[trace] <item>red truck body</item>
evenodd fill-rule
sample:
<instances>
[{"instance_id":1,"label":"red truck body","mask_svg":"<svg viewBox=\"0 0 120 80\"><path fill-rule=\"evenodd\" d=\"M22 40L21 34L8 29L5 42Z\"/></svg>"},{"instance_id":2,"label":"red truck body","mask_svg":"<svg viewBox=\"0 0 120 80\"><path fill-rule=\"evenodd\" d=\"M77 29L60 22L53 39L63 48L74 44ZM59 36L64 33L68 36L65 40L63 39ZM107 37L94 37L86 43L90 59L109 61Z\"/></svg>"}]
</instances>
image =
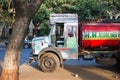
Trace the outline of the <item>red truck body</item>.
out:
<instances>
[{"instance_id":1,"label":"red truck body","mask_svg":"<svg viewBox=\"0 0 120 80\"><path fill-rule=\"evenodd\" d=\"M83 24L79 23L79 31L80 29L78 37L80 47L79 48L83 47L81 48L89 50L91 49L93 50L97 49L101 50L99 49L109 49L107 50L112 49L119 49L120 47L120 24L116 23L81 23Z\"/></svg>"},{"instance_id":2,"label":"red truck body","mask_svg":"<svg viewBox=\"0 0 120 80\"><path fill-rule=\"evenodd\" d=\"M78 37L79 51L79 55L81 58L82 56L84 60L90 60L94 58L95 58L96 62L100 64L107 65L115 65L113 64L119 65L120 63L120 23L83 23L79 22L78 33Z\"/></svg>"}]
</instances>

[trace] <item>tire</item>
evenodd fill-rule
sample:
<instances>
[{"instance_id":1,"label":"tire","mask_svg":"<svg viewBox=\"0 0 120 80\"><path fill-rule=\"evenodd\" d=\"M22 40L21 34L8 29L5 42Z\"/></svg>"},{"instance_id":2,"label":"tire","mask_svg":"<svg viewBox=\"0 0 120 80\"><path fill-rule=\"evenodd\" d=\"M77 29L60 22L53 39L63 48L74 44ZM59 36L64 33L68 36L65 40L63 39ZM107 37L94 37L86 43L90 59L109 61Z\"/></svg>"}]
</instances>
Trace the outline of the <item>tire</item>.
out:
<instances>
[{"instance_id":1,"label":"tire","mask_svg":"<svg viewBox=\"0 0 120 80\"><path fill-rule=\"evenodd\" d=\"M114 53L113 57L114 55L114 57L117 61L115 65L113 66L120 67L120 51L116 52L118 53Z\"/></svg>"},{"instance_id":2,"label":"tire","mask_svg":"<svg viewBox=\"0 0 120 80\"><path fill-rule=\"evenodd\" d=\"M24 48L29 48L29 45L28 44L24 44Z\"/></svg>"},{"instance_id":3,"label":"tire","mask_svg":"<svg viewBox=\"0 0 120 80\"><path fill-rule=\"evenodd\" d=\"M113 66L117 67L120 67L120 60L117 60L117 63Z\"/></svg>"},{"instance_id":4,"label":"tire","mask_svg":"<svg viewBox=\"0 0 120 80\"><path fill-rule=\"evenodd\" d=\"M40 61L39 60L40 64L39 62L40 65L39 66L42 71L45 72L52 72L56 70L60 67L60 62L57 56L58 55L53 54L55 53L48 52L48 53L41 55L43 56L39 59Z\"/></svg>"},{"instance_id":5,"label":"tire","mask_svg":"<svg viewBox=\"0 0 120 80\"><path fill-rule=\"evenodd\" d=\"M98 57L97 59L96 57L96 63L104 65L109 66L115 65L117 61L116 60L115 58L102 58Z\"/></svg>"}]
</instances>

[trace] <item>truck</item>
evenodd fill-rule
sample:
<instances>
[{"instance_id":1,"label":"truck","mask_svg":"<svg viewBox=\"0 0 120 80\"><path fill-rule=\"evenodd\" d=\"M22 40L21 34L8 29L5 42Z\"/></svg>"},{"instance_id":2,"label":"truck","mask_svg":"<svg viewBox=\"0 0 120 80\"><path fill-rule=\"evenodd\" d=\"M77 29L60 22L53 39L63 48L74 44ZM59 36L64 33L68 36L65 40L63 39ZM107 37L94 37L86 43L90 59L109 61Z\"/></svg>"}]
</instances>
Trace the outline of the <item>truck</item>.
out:
<instances>
[{"instance_id":1,"label":"truck","mask_svg":"<svg viewBox=\"0 0 120 80\"><path fill-rule=\"evenodd\" d=\"M30 63L34 61L38 61L38 65L41 70L45 72L52 72L60 68L61 67L63 67L63 63L65 60L72 59L77 59L82 58L85 60L91 60L95 59L97 63L107 65L111 65L120 64L120 24L118 23L84 23L78 22L78 15L76 14L50 14L50 26L51 30L48 36L44 36L36 37L32 39L32 52L29 58L30 58Z\"/></svg>"}]
</instances>

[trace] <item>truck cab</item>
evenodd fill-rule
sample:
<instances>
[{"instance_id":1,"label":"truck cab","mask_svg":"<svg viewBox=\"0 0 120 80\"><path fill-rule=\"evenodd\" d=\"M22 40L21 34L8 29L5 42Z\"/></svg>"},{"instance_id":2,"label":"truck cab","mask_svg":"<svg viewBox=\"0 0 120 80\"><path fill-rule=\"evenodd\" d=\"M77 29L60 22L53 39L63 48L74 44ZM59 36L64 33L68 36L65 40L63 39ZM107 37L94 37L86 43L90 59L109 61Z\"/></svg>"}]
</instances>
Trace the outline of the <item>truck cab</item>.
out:
<instances>
[{"instance_id":1,"label":"truck cab","mask_svg":"<svg viewBox=\"0 0 120 80\"><path fill-rule=\"evenodd\" d=\"M107 65L109 65L120 64L120 24L118 23L79 23L79 28L78 25L78 15L76 14L50 14L50 26L51 30L48 36L42 36L33 38L32 43L32 47L33 51L30 57L30 62L38 60L38 65L41 70L45 72L50 72L54 71L60 67L61 66L63 66L63 61L67 59L75 59L82 58L85 60L91 60L95 59L96 62L100 64Z\"/></svg>"},{"instance_id":2,"label":"truck cab","mask_svg":"<svg viewBox=\"0 0 120 80\"><path fill-rule=\"evenodd\" d=\"M33 51L31 57L30 57L32 62L32 60L38 60L39 67L40 67L42 71L46 72L50 72L56 70L58 67L63 65L63 60L68 59L77 59L78 57L78 15L76 14L50 14L50 26L51 30L48 36L42 36L33 38L32 43L32 47Z\"/></svg>"}]
</instances>

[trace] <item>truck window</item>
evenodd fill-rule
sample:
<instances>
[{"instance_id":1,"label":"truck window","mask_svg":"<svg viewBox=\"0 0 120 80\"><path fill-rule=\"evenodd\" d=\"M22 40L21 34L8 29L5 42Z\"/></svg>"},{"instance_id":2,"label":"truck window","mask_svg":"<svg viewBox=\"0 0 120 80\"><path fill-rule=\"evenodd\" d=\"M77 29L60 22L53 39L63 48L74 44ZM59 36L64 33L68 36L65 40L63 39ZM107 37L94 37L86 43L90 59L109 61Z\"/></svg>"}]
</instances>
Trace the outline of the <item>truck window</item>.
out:
<instances>
[{"instance_id":1,"label":"truck window","mask_svg":"<svg viewBox=\"0 0 120 80\"><path fill-rule=\"evenodd\" d=\"M76 29L77 30L76 28L78 27L74 26L69 26L68 29L68 37L76 37L76 31L77 33Z\"/></svg>"},{"instance_id":2,"label":"truck window","mask_svg":"<svg viewBox=\"0 0 120 80\"><path fill-rule=\"evenodd\" d=\"M56 23L56 46L59 47L63 47L64 45L64 23Z\"/></svg>"}]
</instances>

